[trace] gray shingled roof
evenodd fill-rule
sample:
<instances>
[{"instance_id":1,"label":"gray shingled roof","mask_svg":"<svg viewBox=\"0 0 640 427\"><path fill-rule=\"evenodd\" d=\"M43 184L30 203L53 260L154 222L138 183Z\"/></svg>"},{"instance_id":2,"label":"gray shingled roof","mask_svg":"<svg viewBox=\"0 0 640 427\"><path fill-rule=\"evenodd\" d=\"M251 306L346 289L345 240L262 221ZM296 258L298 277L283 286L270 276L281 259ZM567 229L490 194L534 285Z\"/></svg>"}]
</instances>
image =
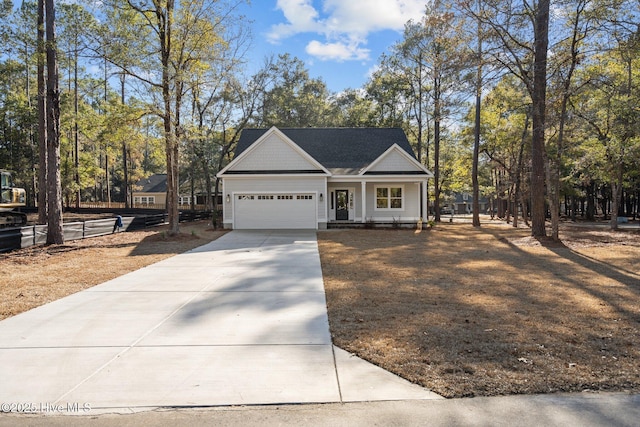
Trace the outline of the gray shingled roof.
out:
<instances>
[{"instance_id":1,"label":"gray shingled roof","mask_svg":"<svg viewBox=\"0 0 640 427\"><path fill-rule=\"evenodd\" d=\"M154 174L147 178L140 179L136 184L137 186L141 186L142 190L139 192L150 193L163 193L167 191L167 174Z\"/></svg>"},{"instance_id":2,"label":"gray shingled roof","mask_svg":"<svg viewBox=\"0 0 640 427\"><path fill-rule=\"evenodd\" d=\"M415 159L415 155L403 130L399 128L281 128L282 132L327 169L337 174L343 174L356 173L370 164L394 144L403 149ZM236 157L244 151L269 129L244 129L241 135L235 151Z\"/></svg>"}]
</instances>

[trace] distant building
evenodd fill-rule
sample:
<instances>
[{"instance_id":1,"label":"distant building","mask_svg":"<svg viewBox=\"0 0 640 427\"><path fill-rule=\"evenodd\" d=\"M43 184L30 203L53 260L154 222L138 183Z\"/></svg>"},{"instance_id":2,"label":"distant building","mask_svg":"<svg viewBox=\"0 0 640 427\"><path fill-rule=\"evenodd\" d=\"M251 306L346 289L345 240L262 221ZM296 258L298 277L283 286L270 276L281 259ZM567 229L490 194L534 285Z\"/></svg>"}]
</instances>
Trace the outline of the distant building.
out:
<instances>
[{"instance_id":1,"label":"distant building","mask_svg":"<svg viewBox=\"0 0 640 427\"><path fill-rule=\"evenodd\" d=\"M133 208L143 208L166 209L167 174L155 174L146 178L140 179L136 184L137 190L133 191ZM188 180L180 184L180 193L178 199L179 206L185 209L190 209L192 205L190 183ZM203 209L205 204L206 193L196 188L195 201L196 208ZM218 204L222 203L222 196L218 195Z\"/></svg>"},{"instance_id":2,"label":"distant building","mask_svg":"<svg viewBox=\"0 0 640 427\"><path fill-rule=\"evenodd\" d=\"M160 208L164 209L166 205L167 177L167 174L154 174L147 178L140 179L135 185L140 190L133 190L133 207L139 208L141 207Z\"/></svg>"},{"instance_id":3,"label":"distant building","mask_svg":"<svg viewBox=\"0 0 640 427\"><path fill-rule=\"evenodd\" d=\"M453 200L443 205L443 209L448 208L446 213L451 213L452 209L454 214L471 214L473 209L473 195L467 192L458 192L453 194ZM490 208L490 201L482 195L479 200L479 207L480 213L486 213Z\"/></svg>"}]
</instances>

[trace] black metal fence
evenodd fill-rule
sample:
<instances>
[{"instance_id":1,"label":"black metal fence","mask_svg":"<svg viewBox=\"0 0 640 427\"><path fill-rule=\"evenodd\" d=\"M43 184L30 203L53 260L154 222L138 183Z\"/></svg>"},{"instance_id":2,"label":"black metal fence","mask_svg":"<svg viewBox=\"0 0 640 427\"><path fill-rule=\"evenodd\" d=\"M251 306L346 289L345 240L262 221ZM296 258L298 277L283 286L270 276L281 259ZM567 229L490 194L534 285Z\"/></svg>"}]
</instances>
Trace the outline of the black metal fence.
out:
<instances>
[{"instance_id":1,"label":"black metal fence","mask_svg":"<svg viewBox=\"0 0 640 427\"><path fill-rule=\"evenodd\" d=\"M0 253L46 243L47 225L33 225L24 227L0 229ZM68 241L100 236L113 233L117 217L104 219L84 221L77 221L63 224L63 232L64 240ZM167 212L146 211L134 216L120 216L122 223L121 231L133 231L165 224L167 220ZM201 211L180 211L179 222L193 221L211 218L211 212Z\"/></svg>"},{"instance_id":2,"label":"black metal fence","mask_svg":"<svg viewBox=\"0 0 640 427\"><path fill-rule=\"evenodd\" d=\"M0 229L0 252L4 252L8 251L46 243L47 225L33 225L29 226L16 228ZM104 235L113 233L117 218L104 219L65 223L63 225L63 231L64 241L69 241ZM125 232L133 221L135 217L125 217L121 219L123 225L120 230Z\"/></svg>"}]
</instances>

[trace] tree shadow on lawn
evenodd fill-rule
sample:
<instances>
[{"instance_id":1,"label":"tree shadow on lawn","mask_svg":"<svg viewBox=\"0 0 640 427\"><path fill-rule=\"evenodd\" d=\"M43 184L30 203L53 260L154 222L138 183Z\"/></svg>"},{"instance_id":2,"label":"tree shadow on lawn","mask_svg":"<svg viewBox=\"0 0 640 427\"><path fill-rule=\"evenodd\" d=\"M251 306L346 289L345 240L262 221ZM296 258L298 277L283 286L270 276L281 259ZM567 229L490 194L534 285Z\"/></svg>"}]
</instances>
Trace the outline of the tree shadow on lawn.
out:
<instances>
[{"instance_id":1,"label":"tree shadow on lawn","mask_svg":"<svg viewBox=\"0 0 640 427\"><path fill-rule=\"evenodd\" d=\"M580 289L590 294L595 298L608 303L615 307L621 316L633 316L638 314L638 304L631 302L640 300L640 276L626 269L604 261L587 256L565 245L562 241L558 242L548 238L535 239L540 243L541 247L554 254L558 258L548 265L548 271L560 280L561 284L568 285L572 288ZM503 237L500 233L490 230L482 229L487 233L508 244L512 250L521 253L524 259L528 256L526 251ZM621 304L626 300L631 304ZM597 276L600 280L592 280ZM620 293L619 299L615 294ZM603 252L608 250L603 247ZM577 273L582 270L582 274ZM640 321L640 317L636 319Z\"/></svg>"},{"instance_id":2,"label":"tree shadow on lawn","mask_svg":"<svg viewBox=\"0 0 640 427\"><path fill-rule=\"evenodd\" d=\"M200 231L197 233L182 232L174 236L167 235L166 231L160 231L145 237L140 241L135 243L135 248L131 251L130 256L163 255L179 254L206 244L222 236L226 231Z\"/></svg>"},{"instance_id":3,"label":"tree shadow on lawn","mask_svg":"<svg viewBox=\"0 0 640 427\"><path fill-rule=\"evenodd\" d=\"M511 241L525 237L528 232L503 228L442 227L441 231L416 242L409 233L391 242L391 235L335 239L343 246L324 251L323 264L332 332L337 344L412 381L422 384L445 396L486 395L596 389L640 389L638 318L639 297L637 279L609 265L599 265L566 248L520 247ZM350 267L348 252L359 252L357 268ZM382 250L375 250L378 241L384 241ZM598 283L608 282L606 288Z\"/></svg>"}]
</instances>

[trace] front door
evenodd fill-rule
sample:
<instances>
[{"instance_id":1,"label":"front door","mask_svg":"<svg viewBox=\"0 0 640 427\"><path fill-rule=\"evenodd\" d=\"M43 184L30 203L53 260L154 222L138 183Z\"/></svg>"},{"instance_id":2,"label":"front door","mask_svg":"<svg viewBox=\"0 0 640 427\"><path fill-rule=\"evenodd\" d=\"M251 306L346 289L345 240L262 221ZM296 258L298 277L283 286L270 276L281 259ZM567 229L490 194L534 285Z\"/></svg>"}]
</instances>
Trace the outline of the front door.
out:
<instances>
[{"instance_id":1,"label":"front door","mask_svg":"<svg viewBox=\"0 0 640 427\"><path fill-rule=\"evenodd\" d=\"M336 190L335 194L336 200L336 220L349 220L349 207L348 194L348 190Z\"/></svg>"}]
</instances>

